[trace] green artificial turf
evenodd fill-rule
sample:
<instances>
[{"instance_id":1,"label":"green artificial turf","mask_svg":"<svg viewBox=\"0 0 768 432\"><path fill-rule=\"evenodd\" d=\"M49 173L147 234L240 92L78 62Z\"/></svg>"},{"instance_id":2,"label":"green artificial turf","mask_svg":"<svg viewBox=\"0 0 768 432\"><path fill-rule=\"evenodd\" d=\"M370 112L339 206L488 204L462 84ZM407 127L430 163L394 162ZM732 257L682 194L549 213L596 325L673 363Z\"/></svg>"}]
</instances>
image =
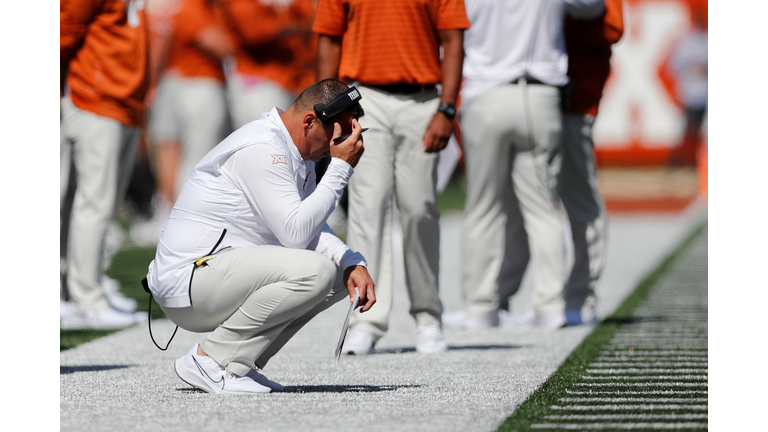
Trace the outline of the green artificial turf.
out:
<instances>
[{"instance_id":1,"label":"green artificial turf","mask_svg":"<svg viewBox=\"0 0 768 432\"><path fill-rule=\"evenodd\" d=\"M146 275L148 265L154 257L155 247L149 248L131 248L118 251L113 258L111 266L106 274L120 282L122 293L127 297L137 299L139 311L148 311L148 302L149 296L143 289L140 282ZM60 352L69 349L86 342L114 333L119 330L60 330ZM161 318L165 316L157 303L152 304L152 319Z\"/></svg>"},{"instance_id":2,"label":"green artificial turf","mask_svg":"<svg viewBox=\"0 0 768 432\"><path fill-rule=\"evenodd\" d=\"M618 329L625 323L630 322L633 312L648 295L657 282L670 268L675 261L706 228L706 220L691 232L656 268L641 281L633 291L621 304L616 311L595 328L570 355L552 376L515 410L516 411L500 425L496 432L515 432L536 430L529 426L538 421L545 415L551 413L548 407L555 404L559 398L566 396L565 390L577 382L584 373L588 366L598 355L602 347L610 342ZM654 390L657 388L649 387L644 390ZM674 413L668 410L664 413Z\"/></svg>"},{"instance_id":3,"label":"green artificial turf","mask_svg":"<svg viewBox=\"0 0 768 432\"><path fill-rule=\"evenodd\" d=\"M443 191L438 194L438 207L441 213L452 212L460 212L464 210L466 198L466 186L464 174L457 171L448 183Z\"/></svg>"}]
</instances>

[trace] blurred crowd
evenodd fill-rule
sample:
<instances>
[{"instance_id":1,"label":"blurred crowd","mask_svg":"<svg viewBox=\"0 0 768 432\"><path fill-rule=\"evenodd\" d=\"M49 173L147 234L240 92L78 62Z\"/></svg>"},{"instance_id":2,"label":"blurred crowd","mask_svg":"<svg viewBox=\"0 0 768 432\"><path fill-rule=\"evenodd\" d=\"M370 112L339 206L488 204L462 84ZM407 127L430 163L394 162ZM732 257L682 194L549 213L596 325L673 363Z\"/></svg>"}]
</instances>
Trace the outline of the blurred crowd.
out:
<instances>
[{"instance_id":1,"label":"blurred crowd","mask_svg":"<svg viewBox=\"0 0 768 432\"><path fill-rule=\"evenodd\" d=\"M353 0L61 0L61 328L122 328L148 319L145 313L136 311L136 302L121 295L118 283L103 274L123 238L113 219L125 198L134 213L127 236L138 246L155 246L181 188L197 162L231 132L256 119L275 106L286 110L302 90L322 78L337 78L360 87L366 114L360 124L375 127L366 134L366 155L352 178L350 196L350 247L367 257L379 300L366 318L355 314L346 346L349 354L368 354L386 331L392 294L378 294L391 289L391 228L397 216L402 224L413 319L430 330L423 345L427 351L445 350L441 327L539 326L553 328L596 322L595 288L605 263L607 236L606 209L597 187L592 130L610 68L611 46L620 40L624 30L622 0L508 0L431 0L438 16L453 7L462 13L436 22L401 21L382 34L370 34L361 20L391 19L368 4L365 9ZM419 147L431 129L460 133L467 184L467 199L463 229L463 291L466 309L445 314L437 296L438 228L434 202L437 153L448 143L442 132L426 149L434 157L423 162L405 153L389 163L425 172L412 188L395 178L387 191L354 185L358 177L377 169L372 146L378 136L398 151L403 137L377 135L376 129L406 129L420 121L414 133ZM706 107L706 34L693 18L693 33L675 55L674 66L683 75L688 131L674 164L689 164L700 140L698 133ZM535 279L534 311L514 315L508 306L529 267ZM396 117L411 108L377 99L385 96L430 106L426 114ZM407 26L425 26L426 42L407 39ZM576 263L565 268L565 233L571 236ZM419 56L434 57L434 70L425 71ZM375 199L383 203L367 215L360 210ZM399 7L408 10L406 0L391 0ZM448 31L456 31L460 38L457 46Z\"/></svg>"}]
</instances>

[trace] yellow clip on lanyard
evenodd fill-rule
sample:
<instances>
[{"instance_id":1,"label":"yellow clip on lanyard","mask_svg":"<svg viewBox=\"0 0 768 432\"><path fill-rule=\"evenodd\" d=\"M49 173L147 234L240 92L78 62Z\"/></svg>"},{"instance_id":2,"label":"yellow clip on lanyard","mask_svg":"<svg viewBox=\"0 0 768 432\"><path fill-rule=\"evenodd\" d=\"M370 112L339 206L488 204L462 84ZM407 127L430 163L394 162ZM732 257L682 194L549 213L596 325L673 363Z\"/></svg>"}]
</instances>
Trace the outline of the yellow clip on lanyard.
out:
<instances>
[{"instance_id":1,"label":"yellow clip on lanyard","mask_svg":"<svg viewBox=\"0 0 768 432\"><path fill-rule=\"evenodd\" d=\"M196 266L200 266L204 263L207 258L212 257L212 255L207 255L201 258L196 261Z\"/></svg>"}]
</instances>

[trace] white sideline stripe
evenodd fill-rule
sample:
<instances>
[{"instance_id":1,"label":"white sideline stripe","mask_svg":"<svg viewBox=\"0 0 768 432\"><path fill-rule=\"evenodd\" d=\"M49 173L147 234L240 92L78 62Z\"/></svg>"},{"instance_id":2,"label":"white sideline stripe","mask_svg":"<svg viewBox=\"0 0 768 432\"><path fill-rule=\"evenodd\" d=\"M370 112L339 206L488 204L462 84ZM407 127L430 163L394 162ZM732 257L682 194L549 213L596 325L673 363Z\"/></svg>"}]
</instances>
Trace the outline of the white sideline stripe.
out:
<instances>
[{"instance_id":1,"label":"white sideline stripe","mask_svg":"<svg viewBox=\"0 0 768 432\"><path fill-rule=\"evenodd\" d=\"M625 348L624 350L602 351L598 354L601 356L616 355L649 356L684 355L707 358L708 356L708 350L697 350L695 351L683 349L679 350L645 350L639 351L635 350L633 353L629 353Z\"/></svg>"},{"instance_id":2,"label":"white sideline stripe","mask_svg":"<svg viewBox=\"0 0 768 432\"><path fill-rule=\"evenodd\" d=\"M708 383L694 383L672 382L658 382L654 383L575 383L574 386L591 387L708 387Z\"/></svg>"},{"instance_id":3,"label":"white sideline stripe","mask_svg":"<svg viewBox=\"0 0 768 432\"><path fill-rule=\"evenodd\" d=\"M682 361L676 362L663 361L647 362L638 362L634 359L630 360L598 361L597 360L589 365L591 367L610 367L623 365L624 366L651 367L678 367L682 366L697 367L708 367L708 361L704 360L697 362Z\"/></svg>"},{"instance_id":4,"label":"white sideline stripe","mask_svg":"<svg viewBox=\"0 0 768 432\"><path fill-rule=\"evenodd\" d=\"M708 390L659 390L637 391L620 390L610 391L595 391L591 390L587 391L578 391L566 389L566 394L583 395L667 395L690 394L708 394Z\"/></svg>"},{"instance_id":5,"label":"white sideline stripe","mask_svg":"<svg viewBox=\"0 0 768 432\"><path fill-rule=\"evenodd\" d=\"M704 374L708 374L708 369L704 368L675 369L675 368L670 369L652 368L617 368L615 369L588 369L584 372L595 374L611 374L634 373L681 373Z\"/></svg>"},{"instance_id":6,"label":"white sideline stripe","mask_svg":"<svg viewBox=\"0 0 768 432\"><path fill-rule=\"evenodd\" d=\"M692 328L670 329L660 328L656 329L648 328L636 329L632 331L623 331L617 332L614 336L614 338L619 337L639 337L643 338L650 337L665 337L663 338L678 337L687 338L691 337L695 338L704 337L708 337L708 333L705 328L699 329Z\"/></svg>"},{"instance_id":7,"label":"white sideline stripe","mask_svg":"<svg viewBox=\"0 0 768 432\"><path fill-rule=\"evenodd\" d=\"M566 397L564 398L559 398L558 402L572 403L589 402L621 403L629 402L650 403L688 402L692 402L699 403L708 401L708 398L648 398L642 397L620 398L582 397L570 398Z\"/></svg>"},{"instance_id":8,"label":"white sideline stripe","mask_svg":"<svg viewBox=\"0 0 768 432\"><path fill-rule=\"evenodd\" d=\"M705 335L701 336L688 335L682 334L678 336L671 336L655 334L642 335L620 334L616 334L612 340L613 341L628 341L650 339L661 341L668 341L675 342L679 341L683 342L692 341L698 341L702 339L706 340L709 337Z\"/></svg>"},{"instance_id":9,"label":"white sideline stripe","mask_svg":"<svg viewBox=\"0 0 768 432\"><path fill-rule=\"evenodd\" d=\"M538 429L556 429L577 430L600 429L700 429L708 429L708 423L686 422L688 423L598 423L590 424L586 423L572 424L542 423L531 424L531 428Z\"/></svg>"},{"instance_id":10,"label":"white sideline stripe","mask_svg":"<svg viewBox=\"0 0 768 432\"><path fill-rule=\"evenodd\" d=\"M626 404L620 405L566 405L568 406L553 405L548 408L555 410L591 411L604 410L620 411L639 410L655 411L658 410L707 410L709 406L705 404L697 405L675 404L636 404L632 405Z\"/></svg>"},{"instance_id":11,"label":"white sideline stripe","mask_svg":"<svg viewBox=\"0 0 768 432\"><path fill-rule=\"evenodd\" d=\"M683 356L640 356L640 358L636 357L631 354L620 356L609 356L597 357L592 361L599 362L608 362L631 361L639 361L641 360L647 362L651 361L662 362L679 362L702 363L707 363L709 360L705 357Z\"/></svg>"},{"instance_id":12,"label":"white sideline stripe","mask_svg":"<svg viewBox=\"0 0 768 432\"><path fill-rule=\"evenodd\" d=\"M662 376L659 375L655 376L631 376L627 375L611 376L592 376L582 375L580 378L590 380L669 380L690 381L688 380L697 381L703 381L708 380L707 376L698 375Z\"/></svg>"},{"instance_id":13,"label":"white sideline stripe","mask_svg":"<svg viewBox=\"0 0 768 432\"><path fill-rule=\"evenodd\" d=\"M706 339L700 340L687 339L677 338L673 339L653 338L628 338L624 339L615 339L611 341L611 345L616 346L626 346L634 348L634 349L654 347L669 348L673 347L688 348L706 347L708 342Z\"/></svg>"},{"instance_id":14,"label":"white sideline stripe","mask_svg":"<svg viewBox=\"0 0 768 432\"><path fill-rule=\"evenodd\" d=\"M555 415L546 415L541 418L544 420L636 420L699 420L708 419L708 414L688 413L684 414L603 414L599 415L579 414Z\"/></svg>"},{"instance_id":15,"label":"white sideline stripe","mask_svg":"<svg viewBox=\"0 0 768 432\"><path fill-rule=\"evenodd\" d=\"M649 343L645 344L639 344L631 342L621 343L612 344L620 349L623 348L628 350L630 348L634 349L635 351L639 350L658 349L666 349L675 347L689 349L704 349L708 347L706 343L699 344L695 343L680 343L658 344L653 344Z\"/></svg>"}]
</instances>

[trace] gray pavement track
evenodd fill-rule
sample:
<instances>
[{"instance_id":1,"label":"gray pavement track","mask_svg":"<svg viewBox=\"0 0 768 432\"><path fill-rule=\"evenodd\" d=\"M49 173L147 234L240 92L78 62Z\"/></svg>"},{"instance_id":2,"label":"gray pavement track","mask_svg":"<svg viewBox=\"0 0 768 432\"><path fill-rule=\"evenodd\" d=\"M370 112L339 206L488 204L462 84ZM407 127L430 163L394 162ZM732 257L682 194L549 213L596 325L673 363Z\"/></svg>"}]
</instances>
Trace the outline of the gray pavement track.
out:
<instances>
[{"instance_id":1,"label":"gray pavement track","mask_svg":"<svg viewBox=\"0 0 768 432\"><path fill-rule=\"evenodd\" d=\"M389 332L378 342L376 354L361 357L345 356L335 364L333 353L348 304L342 301L317 317L294 337L263 371L268 377L285 385L287 392L252 396L217 396L198 391L181 381L173 370L173 361L206 336L179 330L168 351L162 352L152 344L145 325L137 326L60 353L60 431L215 431L226 430L281 431L492 431L517 408L560 364L592 329L591 325L553 331L530 329L445 330L449 351L431 356L415 353L415 323L408 313L408 299L402 283L402 263L396 260L395 275L396 287ZM609 221L609 253L604 275L598 287L600 316L610 314L637 283L707 214L704 206L695 202L684 214L658 216L610 216ZM446 312L462 308L460 285L460 214L445 214L441 220L441 296ZM531 281L527 279L513 301L514 311L523 312L530 308ZM162 346L175 327L166 319L152 322L154 336Z\"/></svg>"}]
</instances>

